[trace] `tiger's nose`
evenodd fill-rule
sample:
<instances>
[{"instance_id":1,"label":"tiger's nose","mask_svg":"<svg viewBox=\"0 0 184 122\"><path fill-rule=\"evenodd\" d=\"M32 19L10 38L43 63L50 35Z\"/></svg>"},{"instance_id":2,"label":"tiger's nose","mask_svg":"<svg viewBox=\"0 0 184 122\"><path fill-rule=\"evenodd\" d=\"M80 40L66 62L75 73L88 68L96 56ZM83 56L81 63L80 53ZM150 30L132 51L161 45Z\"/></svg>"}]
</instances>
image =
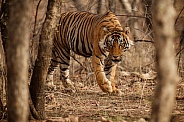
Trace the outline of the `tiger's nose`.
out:
<instances>
[{"instance_id":1,"label":"tiger's nose","mask_svg":"<svg viewBox=\"0 0 184 122\"><path fill-rule=\"evenodd\" d=\"M114 59L116 59L120 56L113 56Z\"/></svg>"},{"instance_id":2,"label":"tiger's nose","mask_svg":"<svg viewBox=\"0 0 184 122\"><path fill-rule=\"evenodd\" d=\"M113 56L112 57L112 61L115 62L120 62L121 61L121 57L119 56L115 56L117 55Z\"/></svg>"}]
</instances>

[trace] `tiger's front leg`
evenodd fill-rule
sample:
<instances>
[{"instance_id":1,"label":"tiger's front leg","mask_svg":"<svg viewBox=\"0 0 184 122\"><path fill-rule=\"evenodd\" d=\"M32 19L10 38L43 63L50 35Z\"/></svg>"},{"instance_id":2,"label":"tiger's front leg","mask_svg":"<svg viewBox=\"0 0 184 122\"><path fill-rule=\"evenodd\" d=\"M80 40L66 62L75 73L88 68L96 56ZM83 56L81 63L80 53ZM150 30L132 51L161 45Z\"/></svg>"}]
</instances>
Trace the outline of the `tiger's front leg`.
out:
<instances>
[{"instance_id":1,"label":"tiger's front leg","mask_svg":"<svg viewBox=\"0 0 184 122\"><path fill-rule=\"evenodd\" d=\"M113 91L112 88L111 82L107 79L104 71L104 62L103 58L98 57L95 55L93 55L92 58L92 63L94 70L97 82L102 91L105 92L111 93Z\"/></svg>"},{"instance_id":2,"label":"tiger's front leg","mask_svg":"<svg viewBox=\"0 0 184 122\"><path fill-rule=\"evenodd\" d=\"M122 94L121 90L116 88L115 81L115 77L117 64L112 62L113 61L107 58L105 61L105 68L104 69L107 79L109 79L111 82L113 93L117 94L117 95L121 96Z\"/></svg>"}]
</instances>

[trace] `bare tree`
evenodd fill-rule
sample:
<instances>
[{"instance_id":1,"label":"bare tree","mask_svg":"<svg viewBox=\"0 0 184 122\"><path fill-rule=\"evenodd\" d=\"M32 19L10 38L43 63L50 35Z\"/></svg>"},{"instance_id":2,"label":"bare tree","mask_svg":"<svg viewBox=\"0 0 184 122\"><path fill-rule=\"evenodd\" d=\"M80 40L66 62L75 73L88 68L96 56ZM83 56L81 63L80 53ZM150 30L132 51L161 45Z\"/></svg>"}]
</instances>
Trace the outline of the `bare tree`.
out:
<instances>
[{"instance_id":1,"label":"bare tree","mask_svg":"<svg viewBox=\"0 0 184 122\"><path fill-rule=\"evenodd\" d=\"M8 36L6 54L7 65L8 93L8 121L11 122L23 122L27 121L28 117L28 84L27 86L28 80L28 58L29 52L28 54L29 40L30 30L29 30L31 6L32 2L29 0L10 0L9 3L10 7L9 12L10 12L8 26Z\"/></svg>"},{"instance_id":2,"label":"bare tree","mask_svg":"<svg viewBox=\"0 0 184 122\"><path fill-rule=\"evenodd\" d=\"M175 12L173 5L173 1L171 0L155 0L153 4L153 27L155 31L155 35L156 57L157 64L158 78L158 82L156 88L155 94L155 98L153 102L153 106L151 122L169 122L174 102L176 89L176 86L178 79L177 71L175 63L175 58L173 45L174 33Z\"/></svg>"},{"instance_id":3,"label":"bare tree","mask_svg":"<svg viewBox=\"0 0 184 122\"><path fill-rule=\"evenodd\" d=\"M56 27L58 10L57 4L57 0L49 0L48 3L47 9L46 18L43 25L42 31L39 42L38 56L36 60L35 65L32 76L30 86L30 92L33 103L38 113L39 117L39 119L44 119L45 117L45 95L44 90L45 86L45 82L47 74L47 70L50 62L52 49L52 42L54 34L54 31Z\"/></svg>"},{"instance_id":4,"label":"bare tree","mask_svg":"<svg viewBox=\"0 0 184 122\"><path fill-rule=\"evenodd\" d=\"M84 6L82 1L80 0L73 0L74 3L76 8L77 8L77 10L81 11L85 11L85 6Z\"/></svg>"},{"instance_id":5,"label":"bare tree","mask_svg":"<svg viewBox=\"0 0 184 122\"><path fill-rule=\"evenodd\" d=\"M120 4L121 2L122 8L126 8L125 9L128 14L132 14L132 8L130 3L129 0L119 0Z\"/></svg>"},{"instance_id":6,"label":"bare tree","mask_svg":"<svg viewBox=\"0 0 184 122\"><path fill-rule=\"evenodd\" d=\"M102 0L98 0L97 9L97 14L101 14L102 12Z\"/></svg>"},{"instance_id":7,"label":"bare tree","mask_svg":"<svg viewBox=\"0 0 184 122\"><path fill-rule=\"evenodd\" d=\"M146 23L148 27L149 30L152 30L152 21L151 10L152 4L152 0L143 0L144 8L146 19Z\"/></svg>"},{"instance_id":8,"label":"bare tree","mask_svg":"<svg viewBox=\"0 0 184 122\"><path fill-rule=\"evenodd\" d=\"M113 12L114 14L116 11L116 0L108 0L108 6L109 10Z\"/></svg>"}]
</instances>

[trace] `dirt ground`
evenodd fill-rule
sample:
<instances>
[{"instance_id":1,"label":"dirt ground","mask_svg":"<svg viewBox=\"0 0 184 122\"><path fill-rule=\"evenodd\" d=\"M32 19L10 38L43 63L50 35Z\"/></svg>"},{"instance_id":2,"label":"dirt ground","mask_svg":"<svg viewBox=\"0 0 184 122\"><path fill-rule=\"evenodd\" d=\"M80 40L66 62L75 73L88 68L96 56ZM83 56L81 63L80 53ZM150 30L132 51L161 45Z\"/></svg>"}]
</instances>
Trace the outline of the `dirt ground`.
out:
<instances>
[{"instance_id":1,"label":"dirt ground","mask_svg":"<svg viewBox=\"0 0 184 122\"><path fill-rule=\"evenodd\" d=\"M131 122L135 121L140 122L149 121L150 116L151 112L151 104L154 97L154 92L156 84L156 79L152 80L145 80L132 76L128 77L119 77L120 80L116 83L118 87L122 90L123 94L121 97L108 94L102 92L96 83L92 83L76 82L77 92L73 93L65 91L61 88L59 82L56 83L56 90L46 90L46 113L48 118L55 119L62 117L75 116L79 117L79 122L87 122L91 120L95 121L99 120L103 117L114 122ZM178 84L176 97L175 106L173 112L172 122L180 122L184 121L184 78Z\"/></svg>"}]
</instances>

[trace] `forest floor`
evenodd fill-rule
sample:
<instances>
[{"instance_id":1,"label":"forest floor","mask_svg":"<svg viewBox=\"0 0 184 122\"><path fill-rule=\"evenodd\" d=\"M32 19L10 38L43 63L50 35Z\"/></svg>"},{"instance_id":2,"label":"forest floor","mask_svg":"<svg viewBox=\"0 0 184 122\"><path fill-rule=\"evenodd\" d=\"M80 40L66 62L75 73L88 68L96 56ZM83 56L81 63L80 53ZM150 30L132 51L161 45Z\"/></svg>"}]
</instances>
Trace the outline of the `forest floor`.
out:
<instances>
[{"instance_id":1,"label":"forest floor","mask_svg":"<svg viewBox=\"0 0 184 122\"><path fill-rule=\"evenodd\" d=\"M46 90L46 113L49 119L53 122L52 120L58 120L62 117L63 118L68 119L72 118L77 120L72 122L131 122L144 122L149 120L151 113L151 105L154 98L154 93L156 85L156 80L144 80L139 78L133 77L121 77L120 80L116 83L118 87L122 90L123 94L121 97L107 94L102 92L98 86L94 83L76 82L77 92L73 93L64 91L60 86L59 82L56 83L56 90ZM172 122L177 122L184 121L184 78L178 84L175 104L173 112ZM60 122L56 121L54 122Z\"/></svg>"}]
</instances>

